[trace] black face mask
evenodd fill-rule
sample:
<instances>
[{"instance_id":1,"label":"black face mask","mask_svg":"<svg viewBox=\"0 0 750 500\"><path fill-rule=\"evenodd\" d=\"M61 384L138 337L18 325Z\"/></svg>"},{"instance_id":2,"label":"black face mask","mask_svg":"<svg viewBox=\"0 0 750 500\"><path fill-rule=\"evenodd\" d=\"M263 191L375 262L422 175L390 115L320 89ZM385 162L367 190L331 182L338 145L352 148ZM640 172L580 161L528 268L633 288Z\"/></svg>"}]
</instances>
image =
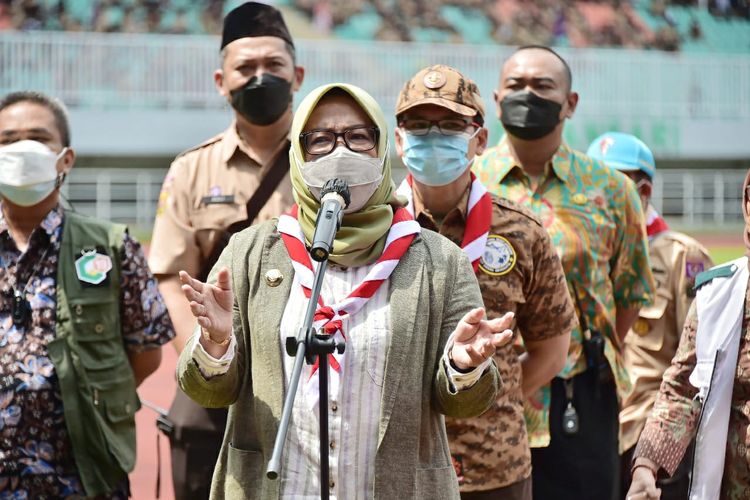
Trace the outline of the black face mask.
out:
<instances>
[{"instance_id":1,"label":"black face mask","mask_svg":"<svg viewBox=\"0 0 750 500\"><path fill-rule=\"evenodd\" d=\"M254 76L243 86L230 92L232 107L252 124L262 126L270 125L279 119L289 107L292 98L291 89L291 82L267 73L263 73L260 79Z\"/></svg>"},{"instance_id":2,"label":"black face mask","mask_svg":"<svg viewBox=\"0 0 750 500\"><path fill-rule=\"evenodd\" d=\"M541 97L531 91L517 91L506 96L500 103L502 115L501 122L508 133L521 139L528 140L534 140L539 139L551 133L560 122L561 104Z\"/></svg>"}]
</instances>

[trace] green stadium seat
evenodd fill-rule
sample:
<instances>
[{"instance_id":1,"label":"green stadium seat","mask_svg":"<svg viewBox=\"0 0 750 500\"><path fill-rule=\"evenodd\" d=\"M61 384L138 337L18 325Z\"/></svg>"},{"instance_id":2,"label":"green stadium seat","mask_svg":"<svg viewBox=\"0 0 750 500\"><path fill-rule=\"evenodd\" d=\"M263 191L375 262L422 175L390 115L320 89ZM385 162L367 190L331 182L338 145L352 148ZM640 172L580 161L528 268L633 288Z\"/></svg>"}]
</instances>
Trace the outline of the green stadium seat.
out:
<instances>
[{"instance_id":1,"label":"green stadium seat","mask_svg":"<svg viewBox=\"0 0 750 500\"><path fill-rule=\"evenodd\" d=\"M485 14L477 10L464 8L453 5L446 5L440 8L441 16L454 27L465 43L475 43L479 44L492 42L492 24Z\"/></svg>"},{"instance_id":2,"label":"green stadium seat","mask_svg":"<svg viewBox=\"0 0 750 500\"><path fill-rule=\"evenodd\" d=\"M372 7L368 6L364 12L356 14L350 17L348 21L334 28L334 34L339 38L359 40L373 40L382 23L380 16L376 13Z\"/></svg>"}]
</instances>

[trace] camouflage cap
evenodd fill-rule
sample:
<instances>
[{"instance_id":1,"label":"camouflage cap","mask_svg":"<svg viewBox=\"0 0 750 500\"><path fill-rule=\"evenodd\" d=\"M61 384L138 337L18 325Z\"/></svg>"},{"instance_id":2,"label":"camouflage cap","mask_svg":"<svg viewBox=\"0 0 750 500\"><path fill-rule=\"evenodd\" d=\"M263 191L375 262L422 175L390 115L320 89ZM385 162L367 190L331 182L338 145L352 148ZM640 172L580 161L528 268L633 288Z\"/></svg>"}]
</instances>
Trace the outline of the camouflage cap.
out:
<instances>
[{"instance_id":1,"label":"camouflage cap","mask_svg":"<svg viewBox=\"0 0 750 500\"><path fill-rule=\"evenodd\" d=\"M396 107L396 116L416 106L426 104L433 104L444 107L464 116L473 117L478 113L484 119L485 112L483 102L477 86L473 81L465 77L456 69L443 65L434 65L421 70L405 84L399 95Z\"/></svg>"}]
</instances>

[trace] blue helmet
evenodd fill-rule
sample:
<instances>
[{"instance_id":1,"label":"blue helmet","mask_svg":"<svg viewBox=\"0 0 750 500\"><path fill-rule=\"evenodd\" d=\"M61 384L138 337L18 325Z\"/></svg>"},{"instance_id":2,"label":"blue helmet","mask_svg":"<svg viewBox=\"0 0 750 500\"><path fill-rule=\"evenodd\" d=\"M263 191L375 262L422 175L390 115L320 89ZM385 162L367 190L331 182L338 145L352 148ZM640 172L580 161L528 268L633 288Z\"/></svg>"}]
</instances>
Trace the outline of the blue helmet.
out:
<instances>
[{"instance_id":1,"label":"blue helmet","mask_svg":"<svg viewBox=\"0 0 750 500\"><path fill-rule=\"evenodd\" d=\"M655 174L655 163L653 154L645 143L633 135L619 132L606 132L594 140L588 148L587 155L591 157L602 161L611 167L621 171L642 171L652 180Z\"/></svg>"}]
</instances>

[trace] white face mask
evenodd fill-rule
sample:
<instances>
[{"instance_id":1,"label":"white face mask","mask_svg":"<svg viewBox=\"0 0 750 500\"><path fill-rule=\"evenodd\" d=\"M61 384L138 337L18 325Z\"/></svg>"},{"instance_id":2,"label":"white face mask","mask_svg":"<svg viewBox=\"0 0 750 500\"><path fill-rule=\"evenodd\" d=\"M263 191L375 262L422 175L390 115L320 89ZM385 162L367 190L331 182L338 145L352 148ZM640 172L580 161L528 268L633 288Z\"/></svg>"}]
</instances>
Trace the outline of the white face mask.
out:
<instances>
[{"instance_id":1,"label":"white face mask","mask_svg":"<svg viewBox=\"0 0 750 500\"><path fill-rule=\"evenodd\" d=\"M0 148L0 194L14 204L21 206L32 206L40 202L50 195L59 184L64 176L58 173L56 167L58 159L64 155L68 148L66 147L57 155L42 143L30 140L22 140Z\"/></svg>"},{"instance_id":2,"label":"white face mask","mask_svg":"<svg viewBox=\"0 0 750 500\"><path fill-rule=\"evenodd\" d=\"M336 178L346 181L349 187L351 199L349 206L344 210L345 215L361 210L383 181L383 160L361 153L353 152L344 146L339 146L331 153L315 160L303 163L301 167L301 175L312 195L319 201L321 190L326 181ZM387 147L385 157L387 156Z\"/></svg>"}]
</instances>

